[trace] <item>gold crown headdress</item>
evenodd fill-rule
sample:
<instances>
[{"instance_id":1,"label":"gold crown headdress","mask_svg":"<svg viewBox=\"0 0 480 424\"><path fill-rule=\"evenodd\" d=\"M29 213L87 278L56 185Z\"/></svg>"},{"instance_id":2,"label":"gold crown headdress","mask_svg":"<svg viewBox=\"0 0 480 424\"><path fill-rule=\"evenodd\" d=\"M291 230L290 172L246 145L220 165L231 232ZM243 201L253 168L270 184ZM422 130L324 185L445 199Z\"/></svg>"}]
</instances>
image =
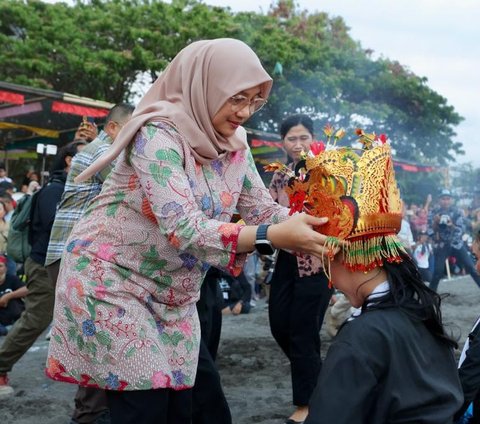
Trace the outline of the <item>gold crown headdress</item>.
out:
<instances>
[{"instance_id":1,"label":"gold crown headdress","mask_svg":"<svg viewBox=\"0 0 480 424\"><path fill-rule=\"evenodd\" d=\"M323 130L328 138L328 143L314 142L304 160L297 164L295 175L291 175L286 191L290 199L291 212L303 211L313 216L329 218L328 223L315 229L329 237L328 243L333 246L338 245L338 240L344 240L344 263L351 270L367 271L382 265L383 261L401 262L400 252L405 250L396 235L400 230L402 217L402 203L394 172L390 146L385 135L367 134L359 128L356 132L362 145L361 149L336 146L337 141L344 136L345 131L340 130L335 133L329 125ZM266 170L289 171L284 165L272 164Z\"/></svg>"}]
</instances>

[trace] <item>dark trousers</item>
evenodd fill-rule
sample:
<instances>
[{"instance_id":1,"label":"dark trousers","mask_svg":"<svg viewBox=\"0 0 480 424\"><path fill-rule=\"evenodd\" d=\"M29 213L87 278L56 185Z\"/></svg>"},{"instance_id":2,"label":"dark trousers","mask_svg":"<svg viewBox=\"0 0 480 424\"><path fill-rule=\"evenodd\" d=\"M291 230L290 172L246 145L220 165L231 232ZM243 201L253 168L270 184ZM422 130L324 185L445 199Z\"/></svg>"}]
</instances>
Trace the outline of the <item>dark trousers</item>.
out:
<instances>
[{"instance_id":1,"label":"dark trousers","mask_svg":"<svg viewBox=\"0 0 480 424\"><path fill-rule=\"evenodd\" d=\"M425 284L425 282L430 282L432 279L432 275L429 269L427 268L418 268L418 270L422 278L422 280Z\"/></svg>"},{"instance_id":2,"label":"dark trousers","mask_svg":"<svg viewBox=\"0 0 480 424\"><path fill-rule=\"evenodd\" d=\"M27 351L32 346L36 340L48 326L52 320L55 294L55 286L48 277L45 267L37 263L29 257L24 264L27 281L28 294L25 298L25 310L5 338L0 350L0 374L8 373L16 363Z\"/></svg>"},{"instance_id":3,"label":"dark trousers","mask_svg":"<svg viewBox=\"0 0 480 424\"><path fill-rule=\"evenodd\" d=\"M217 353L220 338L222 319L221 309L222 299L216 276L207 274L201 289L201 295L197 305L201 327L201 338L199 360L193 393L192 424L231 424L232 420L230 410L221 385L220 376L214 361Z\"/></svg>"},{"instance_id":4,"label":"dark trousers","mask_svg":"<svg viewBox=\"0 0 480 424\"><path fill-rule=\"evenodd\" d=\"M453 249L450 245L436 248L434 251L435 261L434 272L432 280L429 287L433 290L437 291L440 280L445 274L445 261L450 256L454 256L458 261L460 266L463 266L468 274L472 277L476 284L480 287L480 276L477 272L473 260L469 254L466 247L464 245L459 249Z\"/></svg>"},{"instance_id":5,"label":"dark trousers","mask_svg":"<svg viewBox=\"0 0 480 424\"><path fill-rule=\"evenodd\" d=\"M320 344L320 330L333 289L328 287L328 281L324 273L306 277L299 278L296 256L280 251L271 283L269 302L269 315L271 332L276 341L289 359L291 364L293 403L297 406L306 406L315 387L321 367Z\"/></svg>"},{"instance_id":6,"label":"dark trousers","mask_svg":"<svg viewBox=\"0 0 480 424\"><path fill-rule=\"evenodd\" d=\"M111 417L111 422L115 424L191 424L191 389L176 391L172 389L159 389L155 390L113 391L106 391Z\"/></svg>"},{"instance_id":7,"label":"dark trousers","mask_svg":"<svg viewBox=\"0 0 480 424\"><path fill-rule=\"evenodd\" d=\"M72 422L80 424L89 424L94 423L96 419L105 414L108 409L107 398L104 390L95 388L83 387L79 386L75 396L75 409L72 416ZM59 260L45 267L52 284L56 285L59 272L60 260Z\"/></svg>"}]
</instances>

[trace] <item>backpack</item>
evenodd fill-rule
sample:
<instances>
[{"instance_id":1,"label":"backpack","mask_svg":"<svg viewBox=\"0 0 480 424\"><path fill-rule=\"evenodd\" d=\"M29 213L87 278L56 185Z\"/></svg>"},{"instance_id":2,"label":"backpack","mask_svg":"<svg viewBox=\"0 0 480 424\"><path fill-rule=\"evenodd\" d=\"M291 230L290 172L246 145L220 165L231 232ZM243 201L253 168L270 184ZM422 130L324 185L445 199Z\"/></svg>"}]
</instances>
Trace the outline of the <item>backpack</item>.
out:
<instances>
[{"instance_id":1,"label":"backpack","mask_svg":"<svg viewBox=\"0 0 480 424\"><path fill-rule=\"evenodd\" d=\"M18 202L10 221L10 226L8 234L7 255L9 257L18 263L23 263L29 255L31 250L31 246L29 242L29 233L31 218L33 198L40 192L38 190L35 194L23 196Z\"/></svg>"}]
</instances>

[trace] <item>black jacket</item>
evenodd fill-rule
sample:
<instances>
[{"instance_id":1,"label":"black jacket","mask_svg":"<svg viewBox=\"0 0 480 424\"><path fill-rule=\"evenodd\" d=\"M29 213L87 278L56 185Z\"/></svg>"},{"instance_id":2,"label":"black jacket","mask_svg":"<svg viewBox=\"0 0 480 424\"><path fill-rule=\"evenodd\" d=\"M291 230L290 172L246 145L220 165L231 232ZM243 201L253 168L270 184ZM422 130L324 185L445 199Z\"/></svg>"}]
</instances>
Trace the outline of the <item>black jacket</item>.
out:
<instances>
[{"instance_id":1,"label":"black jacket","mask_svg":"<svg viewBox=\"0 0 480 424\"><path fill-rule=\"evenodd\" d=\"M386 309L378 309L365 312L342 327L331 346L324 361L315 390L310 400L309 411L305 424L395 424L400 423L451 424L455 413L462 405L463 397L455 360L452 349L445 343L432 335L421 321L414 319L396 307Z\"/></svg>"},{"instance_id":2,"label":"black jacket","mask_svg":"<svg viewBox=\"0 0 480 424\"><path fill-rule=\"evenodd\" d=\"M67 174L65 171L54 171L48 183L33 199L31 214L31 220L29 234L29 240L31 247L30 258L43 266L45 262L51 231L54 221L57 205L60 200L64 190Z\"/></svg>"}]
</instances>

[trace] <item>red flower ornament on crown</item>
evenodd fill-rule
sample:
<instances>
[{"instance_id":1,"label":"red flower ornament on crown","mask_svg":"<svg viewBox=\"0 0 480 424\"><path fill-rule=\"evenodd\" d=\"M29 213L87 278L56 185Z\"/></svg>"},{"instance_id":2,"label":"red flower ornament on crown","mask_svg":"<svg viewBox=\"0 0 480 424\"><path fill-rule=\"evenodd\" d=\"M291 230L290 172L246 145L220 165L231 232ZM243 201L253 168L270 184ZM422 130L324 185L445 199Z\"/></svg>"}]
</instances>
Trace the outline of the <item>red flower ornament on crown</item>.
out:
<instances>
[{"instance_id":1,"label":"red flower ornament on crown","mask_svg":"<svg viewBox=\"0 0 480 424\"><path fill-rule=\"evenodd\" d=\"M290 198L291 213L303 211L314 216L330 218L327 223L316 229L329 237L329 244L336 245L340 239L344 241L345 263L350 269L367 271L383 264L384 260L392 262L401 260L399 252L405 250L396 235L400 229L402 214L402 203L395 179L390 145L385 134L368 133L359 128L355 132L362 147L358 149L350 147L340 147L336 144L345 134L343 128L335 131L330 124L323 129L328 143L313 143L310 150L296 167L296 175L291 177L286 191Z\"/></svg>"}]
</instances>

